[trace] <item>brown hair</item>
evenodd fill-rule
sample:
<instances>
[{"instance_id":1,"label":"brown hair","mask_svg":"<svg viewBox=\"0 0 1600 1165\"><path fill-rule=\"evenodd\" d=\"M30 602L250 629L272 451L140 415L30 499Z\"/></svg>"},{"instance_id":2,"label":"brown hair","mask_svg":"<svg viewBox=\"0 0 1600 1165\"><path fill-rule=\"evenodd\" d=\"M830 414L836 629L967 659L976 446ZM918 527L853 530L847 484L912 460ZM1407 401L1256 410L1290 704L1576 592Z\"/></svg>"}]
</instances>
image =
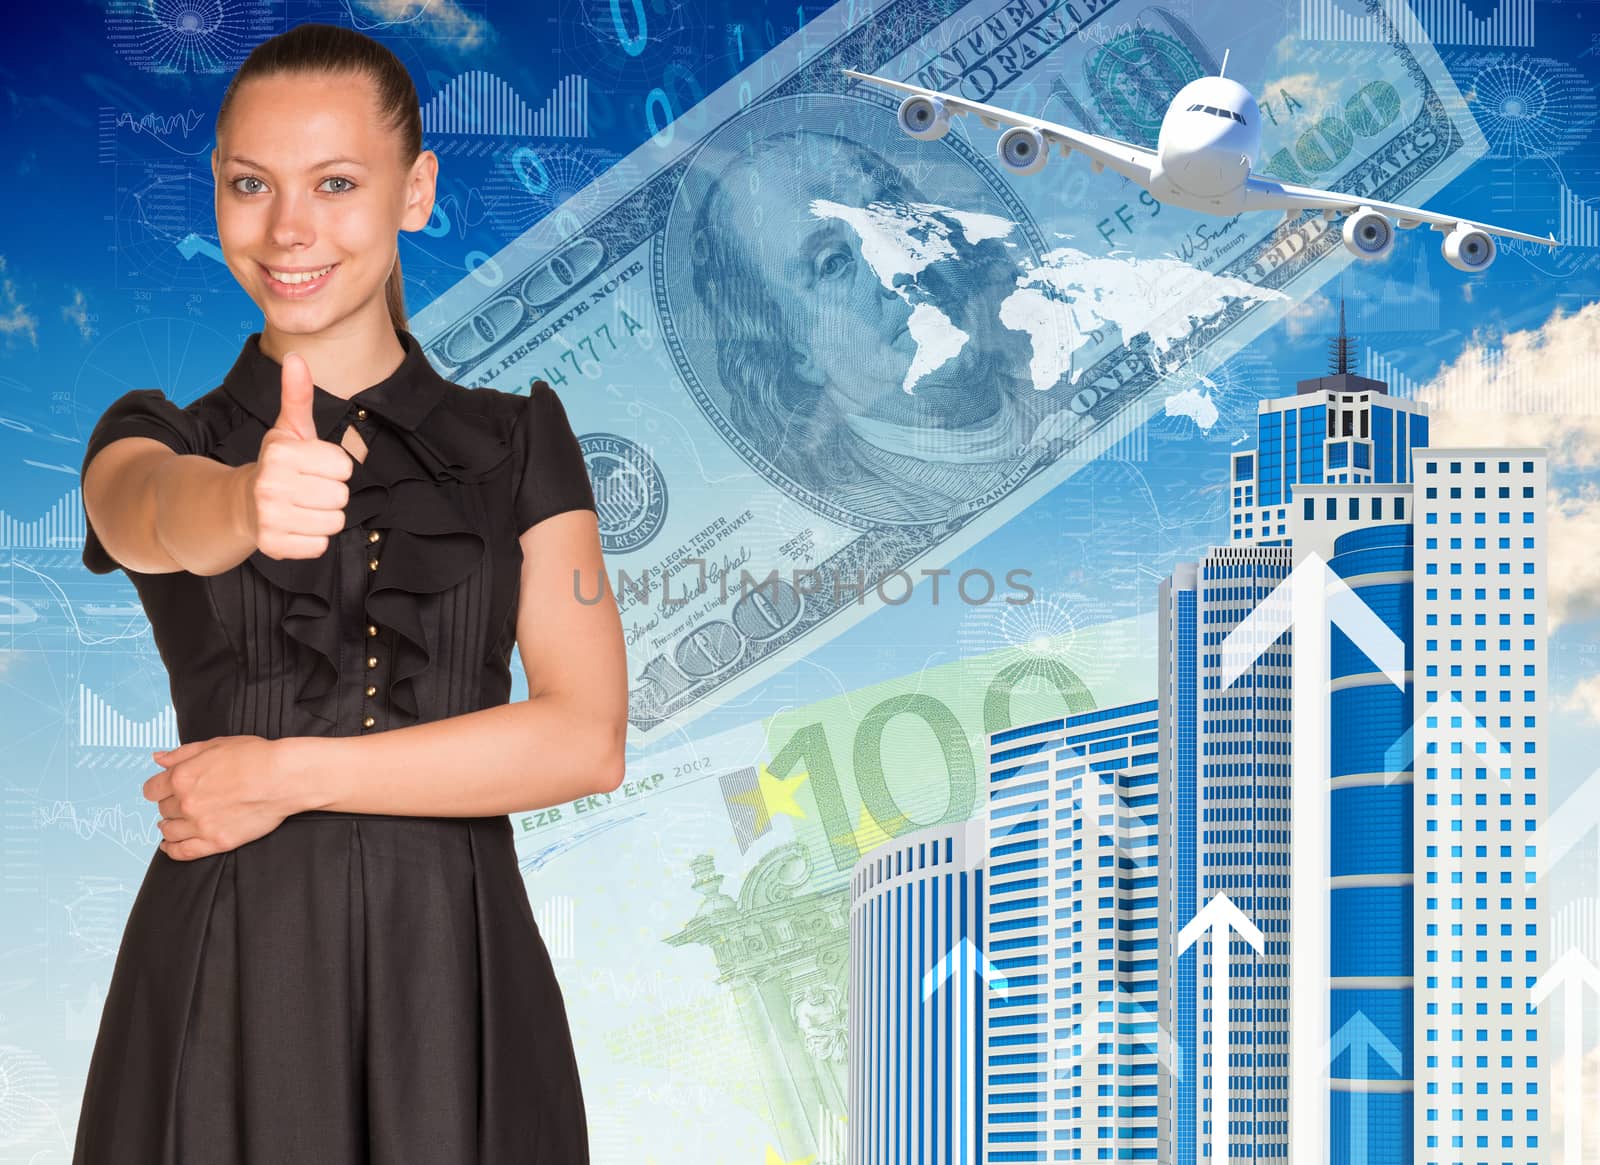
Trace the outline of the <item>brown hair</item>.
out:
<instances>
[{"instance_id":1,"label":"brown hair","mask_svg":"<svg viewBox=\"0 0 1600 1165\"><path fill-rule=\"evenodd\" d=\"M226 88L215 120L219 136L232 100L242 81L276 74L328 72L362 74L373 80L381 118L400 135L403 163L410 166L422 149L421 109L415 85L405 66L386 46L352 29L328 24L304 23L262 42L246 57ZM407 330L403 279L398 255L386 281L386 304L395 329Z\"/></svg>"}]
</instances>

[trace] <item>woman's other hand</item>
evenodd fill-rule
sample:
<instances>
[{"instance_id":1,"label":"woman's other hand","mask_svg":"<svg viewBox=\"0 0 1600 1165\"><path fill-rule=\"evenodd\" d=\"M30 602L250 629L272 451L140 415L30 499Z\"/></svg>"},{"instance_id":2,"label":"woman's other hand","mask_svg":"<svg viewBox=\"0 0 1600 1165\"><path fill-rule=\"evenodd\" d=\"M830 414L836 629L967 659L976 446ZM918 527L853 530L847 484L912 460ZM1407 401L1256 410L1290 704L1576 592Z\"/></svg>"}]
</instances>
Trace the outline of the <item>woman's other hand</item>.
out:
<instances>
[{"instance_id":1,"label":"woman's other hand","mask_svg":"<svg viewBox=\"0 0 1600 1165\"><path fill-rule=\"evenodd\" d=\"M143 783L143 798L157 802L162 816L160 849L173 859L188 860L234 849L274 830L286 817L304 808L293 798L280 742L255 735L217 737L188 743L154 756L164 769Z\"/></svg>"},{"instance_id":2,"label":"woman's other hand","mask_svg":"<svg viewBox=\"0 0 1600 1165\"><path fill-rule=\"evenodd\" d=\"M350 497L347 481L354 469L354 457L340 444L318 438L313 417L314 387L309 369L302 357L290 352L283 358L280 412L275 425L263 436L249 489L248 530L260 552L273 559L318 558L327 550L330 537L344 529L344 510Z\"/></svg>"}]
</instances>

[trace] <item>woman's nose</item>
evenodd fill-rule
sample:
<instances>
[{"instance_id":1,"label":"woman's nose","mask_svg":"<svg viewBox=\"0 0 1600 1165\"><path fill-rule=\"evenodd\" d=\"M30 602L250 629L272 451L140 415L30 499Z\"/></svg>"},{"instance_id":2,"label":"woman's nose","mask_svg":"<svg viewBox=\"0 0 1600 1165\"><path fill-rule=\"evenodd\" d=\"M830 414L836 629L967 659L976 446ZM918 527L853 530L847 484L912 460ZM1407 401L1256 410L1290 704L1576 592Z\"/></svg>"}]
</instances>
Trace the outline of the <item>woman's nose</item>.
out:
<instances>
[{"instance_id":1,"label":"woman's nose","mask_svg":"<svg viewBox=\"0 0 1600 1165\"><path fill-rule=\"evenodd\" d=\"M286 195L275 200L269 227L270 238L274 245L284 247L308 244L314 240L315 234L306 200Z\"/></svg>"}]
</instances>

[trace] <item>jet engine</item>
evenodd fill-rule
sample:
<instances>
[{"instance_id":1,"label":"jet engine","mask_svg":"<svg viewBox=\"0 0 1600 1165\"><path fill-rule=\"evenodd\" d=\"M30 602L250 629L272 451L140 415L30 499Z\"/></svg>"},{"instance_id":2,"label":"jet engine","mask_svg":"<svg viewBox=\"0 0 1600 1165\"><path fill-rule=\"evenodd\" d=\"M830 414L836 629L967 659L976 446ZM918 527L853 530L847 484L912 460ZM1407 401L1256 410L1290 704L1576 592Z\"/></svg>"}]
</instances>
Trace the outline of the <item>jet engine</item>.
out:
<instances>
[{"instance_id":1,"label":"jet engine","mask_svg":"<svg viewBox=\"0 0 1600 1165\"><path fill-rule=\"evenodd\" d=\"M1459 270L1470 273L1483 271L1494 261L1497 251L1495 242L1487 232L1460 223L1447 234L1442 245L1442 251L1447 263Z\"/></svg>"},{"instance_id":2,"label":"jet engine","mask_svg":"<svg viewBox=\"0 0 1600 1165\"><path fill-rule=\"evenodd\" d=\"M1021 176L1036 174L1044 167L1048 158L1048 144L1044 136L1038 129L1028 126L1013 126L1003 133L997 143L997 152L1000 162L1009 172Z\"/></svg>"},{"instance_id":3,"label":"jet engine","mask_svg":"<svg viewBox=\"0 0 1600 1165\"><path fill-rule=\"evenodd\" d=\"M941 139L949 130L950 115L943 102L937 98L919 94L913 94L902 101L899 107L897 117L901 129L912 138L929 141Z\"/></svg>"},{"instance_id":4,"label":"jet engine","mask_svg":"<svg viewBox=\"0 0 1600 1165\"><path fill-rule=\"evenodd\" d=\"M1392 249L1395 241L1395 231L1389 219L1379 211L1364 208L1347 216L1342 229L1343 242L1351 253L1364 260L1376 260L1384 258Z\"/></svg>"}]
</instances>

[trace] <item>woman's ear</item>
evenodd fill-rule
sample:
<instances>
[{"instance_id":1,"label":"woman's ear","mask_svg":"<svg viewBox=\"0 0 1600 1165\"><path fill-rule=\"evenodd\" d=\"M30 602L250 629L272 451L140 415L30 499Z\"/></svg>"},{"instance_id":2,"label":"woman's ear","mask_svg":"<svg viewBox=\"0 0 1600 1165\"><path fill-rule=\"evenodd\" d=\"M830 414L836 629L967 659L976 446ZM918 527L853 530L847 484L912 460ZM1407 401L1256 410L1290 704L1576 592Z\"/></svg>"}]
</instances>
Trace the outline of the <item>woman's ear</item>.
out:
<instances>
[{"instance_id":1,"label":"woman's ear","mask_svg":"<svg viewBox=\"0 0 1600 1165\"><path fill-rule=\"evenodd\" d=\"M401 230L414 231L422 229L430 221L435 200L438 165L437 155L432 150L421 150L408 175L406 193L406 204L400 225Z\"/></svg>"}]
</instances>

